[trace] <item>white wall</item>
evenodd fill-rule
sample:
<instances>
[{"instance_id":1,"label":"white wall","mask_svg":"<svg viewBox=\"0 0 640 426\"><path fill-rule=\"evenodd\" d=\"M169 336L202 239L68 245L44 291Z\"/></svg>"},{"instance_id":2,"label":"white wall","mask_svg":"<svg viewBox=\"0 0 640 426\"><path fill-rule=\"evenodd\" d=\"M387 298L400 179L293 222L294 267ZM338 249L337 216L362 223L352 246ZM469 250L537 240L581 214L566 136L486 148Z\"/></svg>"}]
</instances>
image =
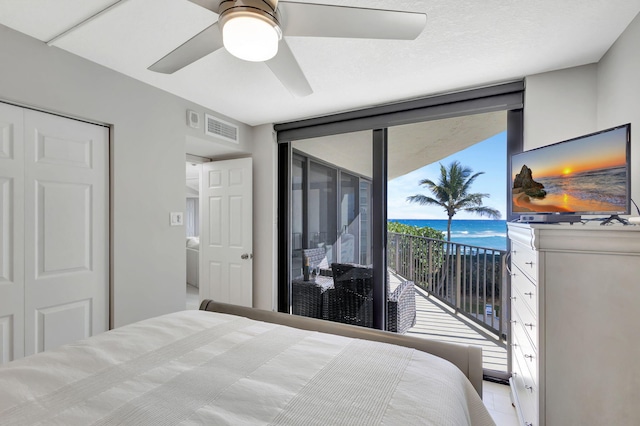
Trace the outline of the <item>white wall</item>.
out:
<instances>
[{"instance_id":1,"label":"white wall","mask_svg":"<svg viewBox=\"0 0 640 426\"><path fill-rule=\"evenodd\" d=\"M524 141L524 149L528 150L596 131L597 105L597 64L589 65L529 76L525 80Z\"/></svg>"},{"instance_id":2,"label":"white wall","mask_svg":"<svg viewBox=\"0 0 640 426\"><path fill-rule=\"evenodd\" d=\"M638 49L640 45L640 13L631 23L598 64L598 105L597 124L598 128L607 128L626 123L631 123L631 131L632 147L631 151L632 161L632 178L631 183L633 200L640 205L640 53Z\"/></svg>"},{"instance_id":3,"label":"white wall","mask_svg":"<svg viewBox=\"0 0 640 426\"><path fill-rule=\"evenodd\" d=\"M253 303L254 307L267 310L276 310L276 278L277 256L277 146L272 125L264 125L254 128L253 138L254 142L253 159L254 168L253 172L254 186L253 190L254 216L253 242L254 246L254 262L253 267L254 285L253 289L254 299Z\"/></svg>"},{"instance_id":4,"label":"white wall","mask_svg":"<svg viewBox=\"0 0 640 426\"><path fill-rule=\"evenodd\" d=\"M186 127L186 109L204 110L196 105L130 78L4 27L0 25L0 58L0 99L56 113L111 125L112 260L112 319L115 326L185 308L185 228L169 226L169 211L185 211L185 139L196 136L206 139L200 131ZM251 146L252 128L241 126L241 149Z\"/></svg>"},{"instance_id":5,"label":"white wall","mask_svg":"<svg viewBox=\"0 0 640 426\"><path fill-rule=\"evenodd\" d=\"M638 15L599 62L594 64L530 76L526 77L526 86L524 116L524 150L531 149L630 122L632 143L631 179L632 197L636 203L640 202L640 76L640 56L637 51L640 40L640 15Z\"/></svg>"}]
</instances>

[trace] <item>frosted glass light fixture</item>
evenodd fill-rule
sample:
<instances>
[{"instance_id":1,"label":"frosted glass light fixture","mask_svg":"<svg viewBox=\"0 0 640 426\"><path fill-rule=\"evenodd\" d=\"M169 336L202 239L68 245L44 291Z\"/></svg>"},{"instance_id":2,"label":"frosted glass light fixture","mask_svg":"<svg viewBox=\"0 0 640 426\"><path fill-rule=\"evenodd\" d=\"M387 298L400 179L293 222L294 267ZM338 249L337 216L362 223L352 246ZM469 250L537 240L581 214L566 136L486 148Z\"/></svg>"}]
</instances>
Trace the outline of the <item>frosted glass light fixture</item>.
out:
<instances>
[{"instance_id":1,"label":"frosted glass light fixture","mask_svg":"<svg viewBox=\"0 0 640 426\"><path fill-rule=\"evenodd\" d=\"M277 54L279 41L282 36L279 26L274 22L262 16L251 13L236 12L226 18L222 26L223 44L227 51L233 55L239 58L247 61L258 62L269 60Z\"/></svg>"}]
</instances>

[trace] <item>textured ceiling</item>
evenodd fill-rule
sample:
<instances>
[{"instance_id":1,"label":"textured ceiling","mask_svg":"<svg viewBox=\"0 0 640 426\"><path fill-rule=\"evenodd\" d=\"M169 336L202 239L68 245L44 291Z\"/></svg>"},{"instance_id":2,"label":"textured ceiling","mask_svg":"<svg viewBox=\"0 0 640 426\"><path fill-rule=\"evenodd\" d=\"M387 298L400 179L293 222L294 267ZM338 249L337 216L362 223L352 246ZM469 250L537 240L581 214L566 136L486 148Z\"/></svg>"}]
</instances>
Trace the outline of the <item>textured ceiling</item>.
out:
<instances>
[{"instance_id":1,"label":"textured ceiling","mask_svg":"<svg viewBox=\"0 0 640 426\"><path fill-rule=\"evenodd\" d=\"M189 38L217 20L217 15L186 0L75 0L1 0L0 5L0 23L46 42L113 3L119 4L76 30L52 41L52 46L63 49L177 95L250 125L289 121L520 78L536 73L597 62L640 10L640 0L539 0L535 1L491 0L333 0L298 0L302 3L318 3L424 12L429 16L426 30L415 41L360 40L289 37L288 42L315 93L305 98L292 97L264 64L244 62L220 50L171 75L153 74L147 67Z\"/></svg>"}]
</instances>

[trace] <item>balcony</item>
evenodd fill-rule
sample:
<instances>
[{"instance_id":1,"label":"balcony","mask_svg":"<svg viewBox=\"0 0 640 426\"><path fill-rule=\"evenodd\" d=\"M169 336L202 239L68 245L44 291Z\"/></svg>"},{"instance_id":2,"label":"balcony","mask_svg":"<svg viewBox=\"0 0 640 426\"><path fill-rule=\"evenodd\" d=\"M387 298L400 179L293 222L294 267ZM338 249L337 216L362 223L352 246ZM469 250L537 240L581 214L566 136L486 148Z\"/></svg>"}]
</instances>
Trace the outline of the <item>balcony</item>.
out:
<instances>
[{"instance_id":1,"label":"balcony","mask_svg":"<svg viewBox=\"0 0 640 426\"><path fill-rule=\"evenodd\" d=\"M407 334L448 342L473 344L483 348L484 369L507 371L507 352L506 347L508 328L507 290L506 251L473 246L402 234L389 233L387 258L391 282L409 280L414 281L416 290L417 323Z\"/></svg>"}]
</instances>

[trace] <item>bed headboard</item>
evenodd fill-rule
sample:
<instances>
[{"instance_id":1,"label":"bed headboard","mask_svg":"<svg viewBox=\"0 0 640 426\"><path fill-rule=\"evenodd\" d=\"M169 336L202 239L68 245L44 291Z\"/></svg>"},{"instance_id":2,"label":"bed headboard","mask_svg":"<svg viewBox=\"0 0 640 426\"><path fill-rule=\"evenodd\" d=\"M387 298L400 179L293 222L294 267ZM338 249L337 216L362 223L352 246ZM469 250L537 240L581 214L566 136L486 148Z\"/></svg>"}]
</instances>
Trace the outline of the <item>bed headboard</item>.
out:
<instances>
[{"instance_id":1,"label":"bed headboard","mask_svg":"<svg viewBox=\"0 0 640 426\"><path fill-rule=\"evenodd\" d=\"M201 303L200 310L223 313L241 316L260 321L279 324L302 329L393 344L413 348L445 359L457 366L467 377L482 399L482 382L483 378L482 355L482 349L476 346L441 342L372 329L311 318L263 310L216 302L206 299Z\"/></svg>"}]
</instances>

